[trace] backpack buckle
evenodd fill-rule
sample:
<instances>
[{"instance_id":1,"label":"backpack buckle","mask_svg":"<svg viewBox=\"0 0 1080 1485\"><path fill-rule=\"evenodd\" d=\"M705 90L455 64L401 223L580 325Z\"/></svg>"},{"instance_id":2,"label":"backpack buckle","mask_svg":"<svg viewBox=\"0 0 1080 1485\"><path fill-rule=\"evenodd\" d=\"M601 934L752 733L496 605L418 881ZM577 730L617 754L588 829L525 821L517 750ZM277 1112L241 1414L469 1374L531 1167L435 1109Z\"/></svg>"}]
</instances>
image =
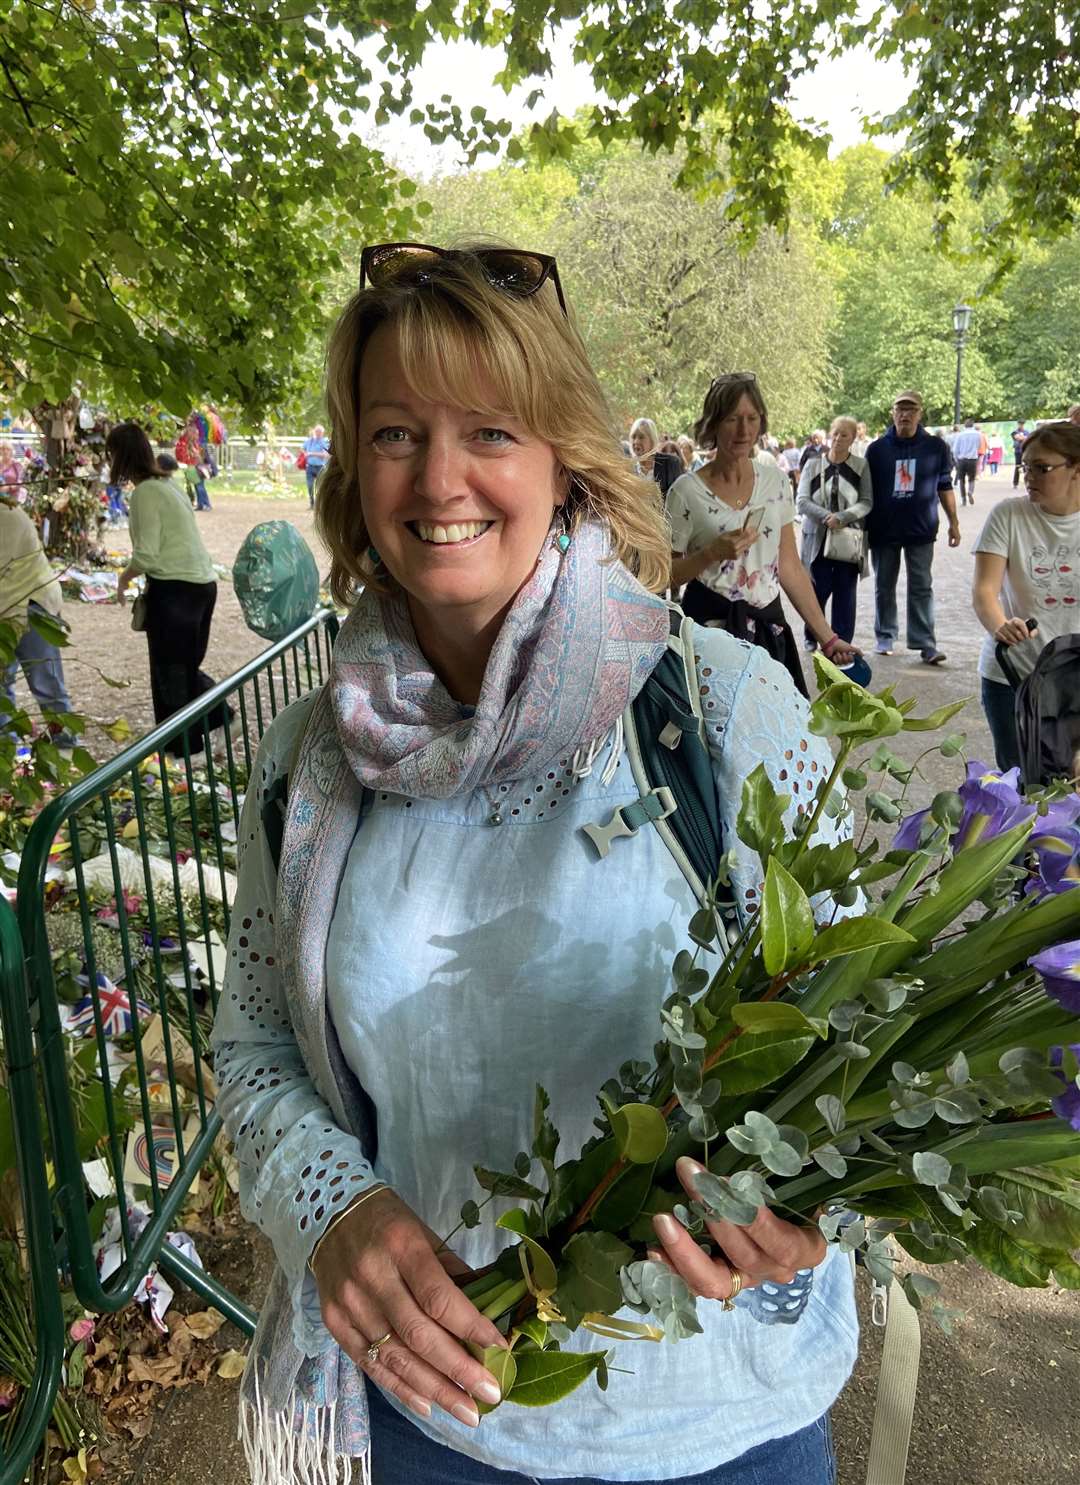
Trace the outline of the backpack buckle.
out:
<instances>
[{"instance_id":1,"label":"backpack buckle","mask_svg":"<svg viewBox=\"0 0 1080 1485\"><path fill-rule=\"evenodd\" d=\"M607 857L612 841L621 837L633 837L642 825L665 819L677 811L677 803L670 789L666 785L653 789L633 803L616 808L605 826L595 823L581 827L594 845L601 859Z\"/></svg>"}]
</instances>

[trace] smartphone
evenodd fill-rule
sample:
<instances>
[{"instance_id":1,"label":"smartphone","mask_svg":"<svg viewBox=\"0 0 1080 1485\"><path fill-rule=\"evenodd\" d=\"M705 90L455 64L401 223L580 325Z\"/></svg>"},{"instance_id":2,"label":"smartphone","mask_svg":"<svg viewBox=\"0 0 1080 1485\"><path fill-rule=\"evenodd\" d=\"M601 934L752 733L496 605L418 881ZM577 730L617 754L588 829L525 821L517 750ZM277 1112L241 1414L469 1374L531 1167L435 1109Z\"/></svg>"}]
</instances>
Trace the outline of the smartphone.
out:
<instances>
[{"instance_id":1,"label":"smartphone","mask_svg":"<svg viewBox=\"0 0 1080 1485\"><path fill-rule=\"evenodd\" d=\"M741 529L746 532L750 524L752 517L758 517L762 514L760 508L751 508L747 510ZM755 525L755 530L758 529Z\"/></svg>"}]
</instances>

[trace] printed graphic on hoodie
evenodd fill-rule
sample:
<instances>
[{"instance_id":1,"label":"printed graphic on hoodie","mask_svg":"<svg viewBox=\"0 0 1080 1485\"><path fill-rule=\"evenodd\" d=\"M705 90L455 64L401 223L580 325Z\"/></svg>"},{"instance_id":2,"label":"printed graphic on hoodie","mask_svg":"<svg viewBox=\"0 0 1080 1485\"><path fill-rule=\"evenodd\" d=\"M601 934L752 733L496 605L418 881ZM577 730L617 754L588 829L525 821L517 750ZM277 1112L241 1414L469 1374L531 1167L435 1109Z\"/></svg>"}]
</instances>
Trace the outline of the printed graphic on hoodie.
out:
<instances>
[{"instance_id":1,"label":"printed graphic on hoodie","mask_svg":"<svg viewBox=\"0 0 1080 1485\"><path fill-rule=\"evenodd\" d=\"M895 460L894 495L898 498L907 498L911 496L915 487L916 468L917 460L913 457Z\"/></svg>"}]
</instances>

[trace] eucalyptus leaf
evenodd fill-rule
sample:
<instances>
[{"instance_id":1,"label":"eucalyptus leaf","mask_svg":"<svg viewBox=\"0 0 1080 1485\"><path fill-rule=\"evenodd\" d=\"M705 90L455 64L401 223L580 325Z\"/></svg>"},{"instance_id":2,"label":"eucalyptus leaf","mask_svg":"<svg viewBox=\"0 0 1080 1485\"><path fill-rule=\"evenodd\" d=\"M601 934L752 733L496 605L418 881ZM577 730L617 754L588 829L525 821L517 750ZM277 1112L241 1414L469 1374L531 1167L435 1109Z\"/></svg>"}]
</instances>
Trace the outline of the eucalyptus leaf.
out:
<instances>
[{"instance_id":1,"label":"eucalyptus leaf","mask_svg":"<svg viewBox=\"0 0 1080 1485\"><path fill-rule=\"evenodd\" d=\"M937 1187L943 1186L949 1181L952 1171L951 1163L946 1157L936 1152L918 1152L912 1156L912 1168L916 1179L919 1183Z\"/></svg>"},{"instance_id":2,"label":"eucalyptus leaf","mask_svg":"<svg viewBox=\"0 0 1080 1485\"><path fill-rule=\"evenodd\" d=\"M813 1160L831 1176L837 1179L842 1179L846 1176L848 1168L847 1162L833 1143L827 1143L814 1149L812 1153Z\"/></svg>"},{"instance_id":3,"label":"eucalyptus leaf","mask_svg":"<svg viewBox=\"0 0 1080 1485\"><path fill-rule=\"evenodd\" d=\"M834 1135L840 1134L844 1130L846 1123L846 1114L842 1101L834 1095L822 1095L815 1099L815 1103L830 1132Z\"/></svg>"}]
</instances>

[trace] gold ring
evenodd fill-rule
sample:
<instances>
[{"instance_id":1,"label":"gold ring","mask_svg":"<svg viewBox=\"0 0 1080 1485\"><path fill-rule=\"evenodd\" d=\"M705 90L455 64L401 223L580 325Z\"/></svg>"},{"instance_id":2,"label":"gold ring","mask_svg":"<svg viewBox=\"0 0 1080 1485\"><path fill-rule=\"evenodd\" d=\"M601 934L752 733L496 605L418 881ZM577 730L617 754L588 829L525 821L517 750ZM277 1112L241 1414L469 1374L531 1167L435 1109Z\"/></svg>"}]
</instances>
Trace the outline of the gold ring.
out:
<instances>
[{"instance_id":1,"label":"gold ring","mask_svg":"<svg viewBox=\"0 0 1080 1485\"><path fill-rule=\"evenodd\" d=\"M729 1294L723 1301L723 1311L729 1311L735 1308L734 1301L744 1286L744 1275L736 1268L731 1268L731 1288Z\"/></svg>"},{"instance_id":2,"label":"gold ring","mask_svg":"<svg viewBox=\"0 0 1080 1485\"><path fill-rule=\"evenodd\" d=\"M368 1347L366 1354L367 1361L371 1364L377 1363L380 1349L386 1342L392 1338L393 1332L388 1332L376 1340L372 1341Z\"/></svg>"}]
</instances>

